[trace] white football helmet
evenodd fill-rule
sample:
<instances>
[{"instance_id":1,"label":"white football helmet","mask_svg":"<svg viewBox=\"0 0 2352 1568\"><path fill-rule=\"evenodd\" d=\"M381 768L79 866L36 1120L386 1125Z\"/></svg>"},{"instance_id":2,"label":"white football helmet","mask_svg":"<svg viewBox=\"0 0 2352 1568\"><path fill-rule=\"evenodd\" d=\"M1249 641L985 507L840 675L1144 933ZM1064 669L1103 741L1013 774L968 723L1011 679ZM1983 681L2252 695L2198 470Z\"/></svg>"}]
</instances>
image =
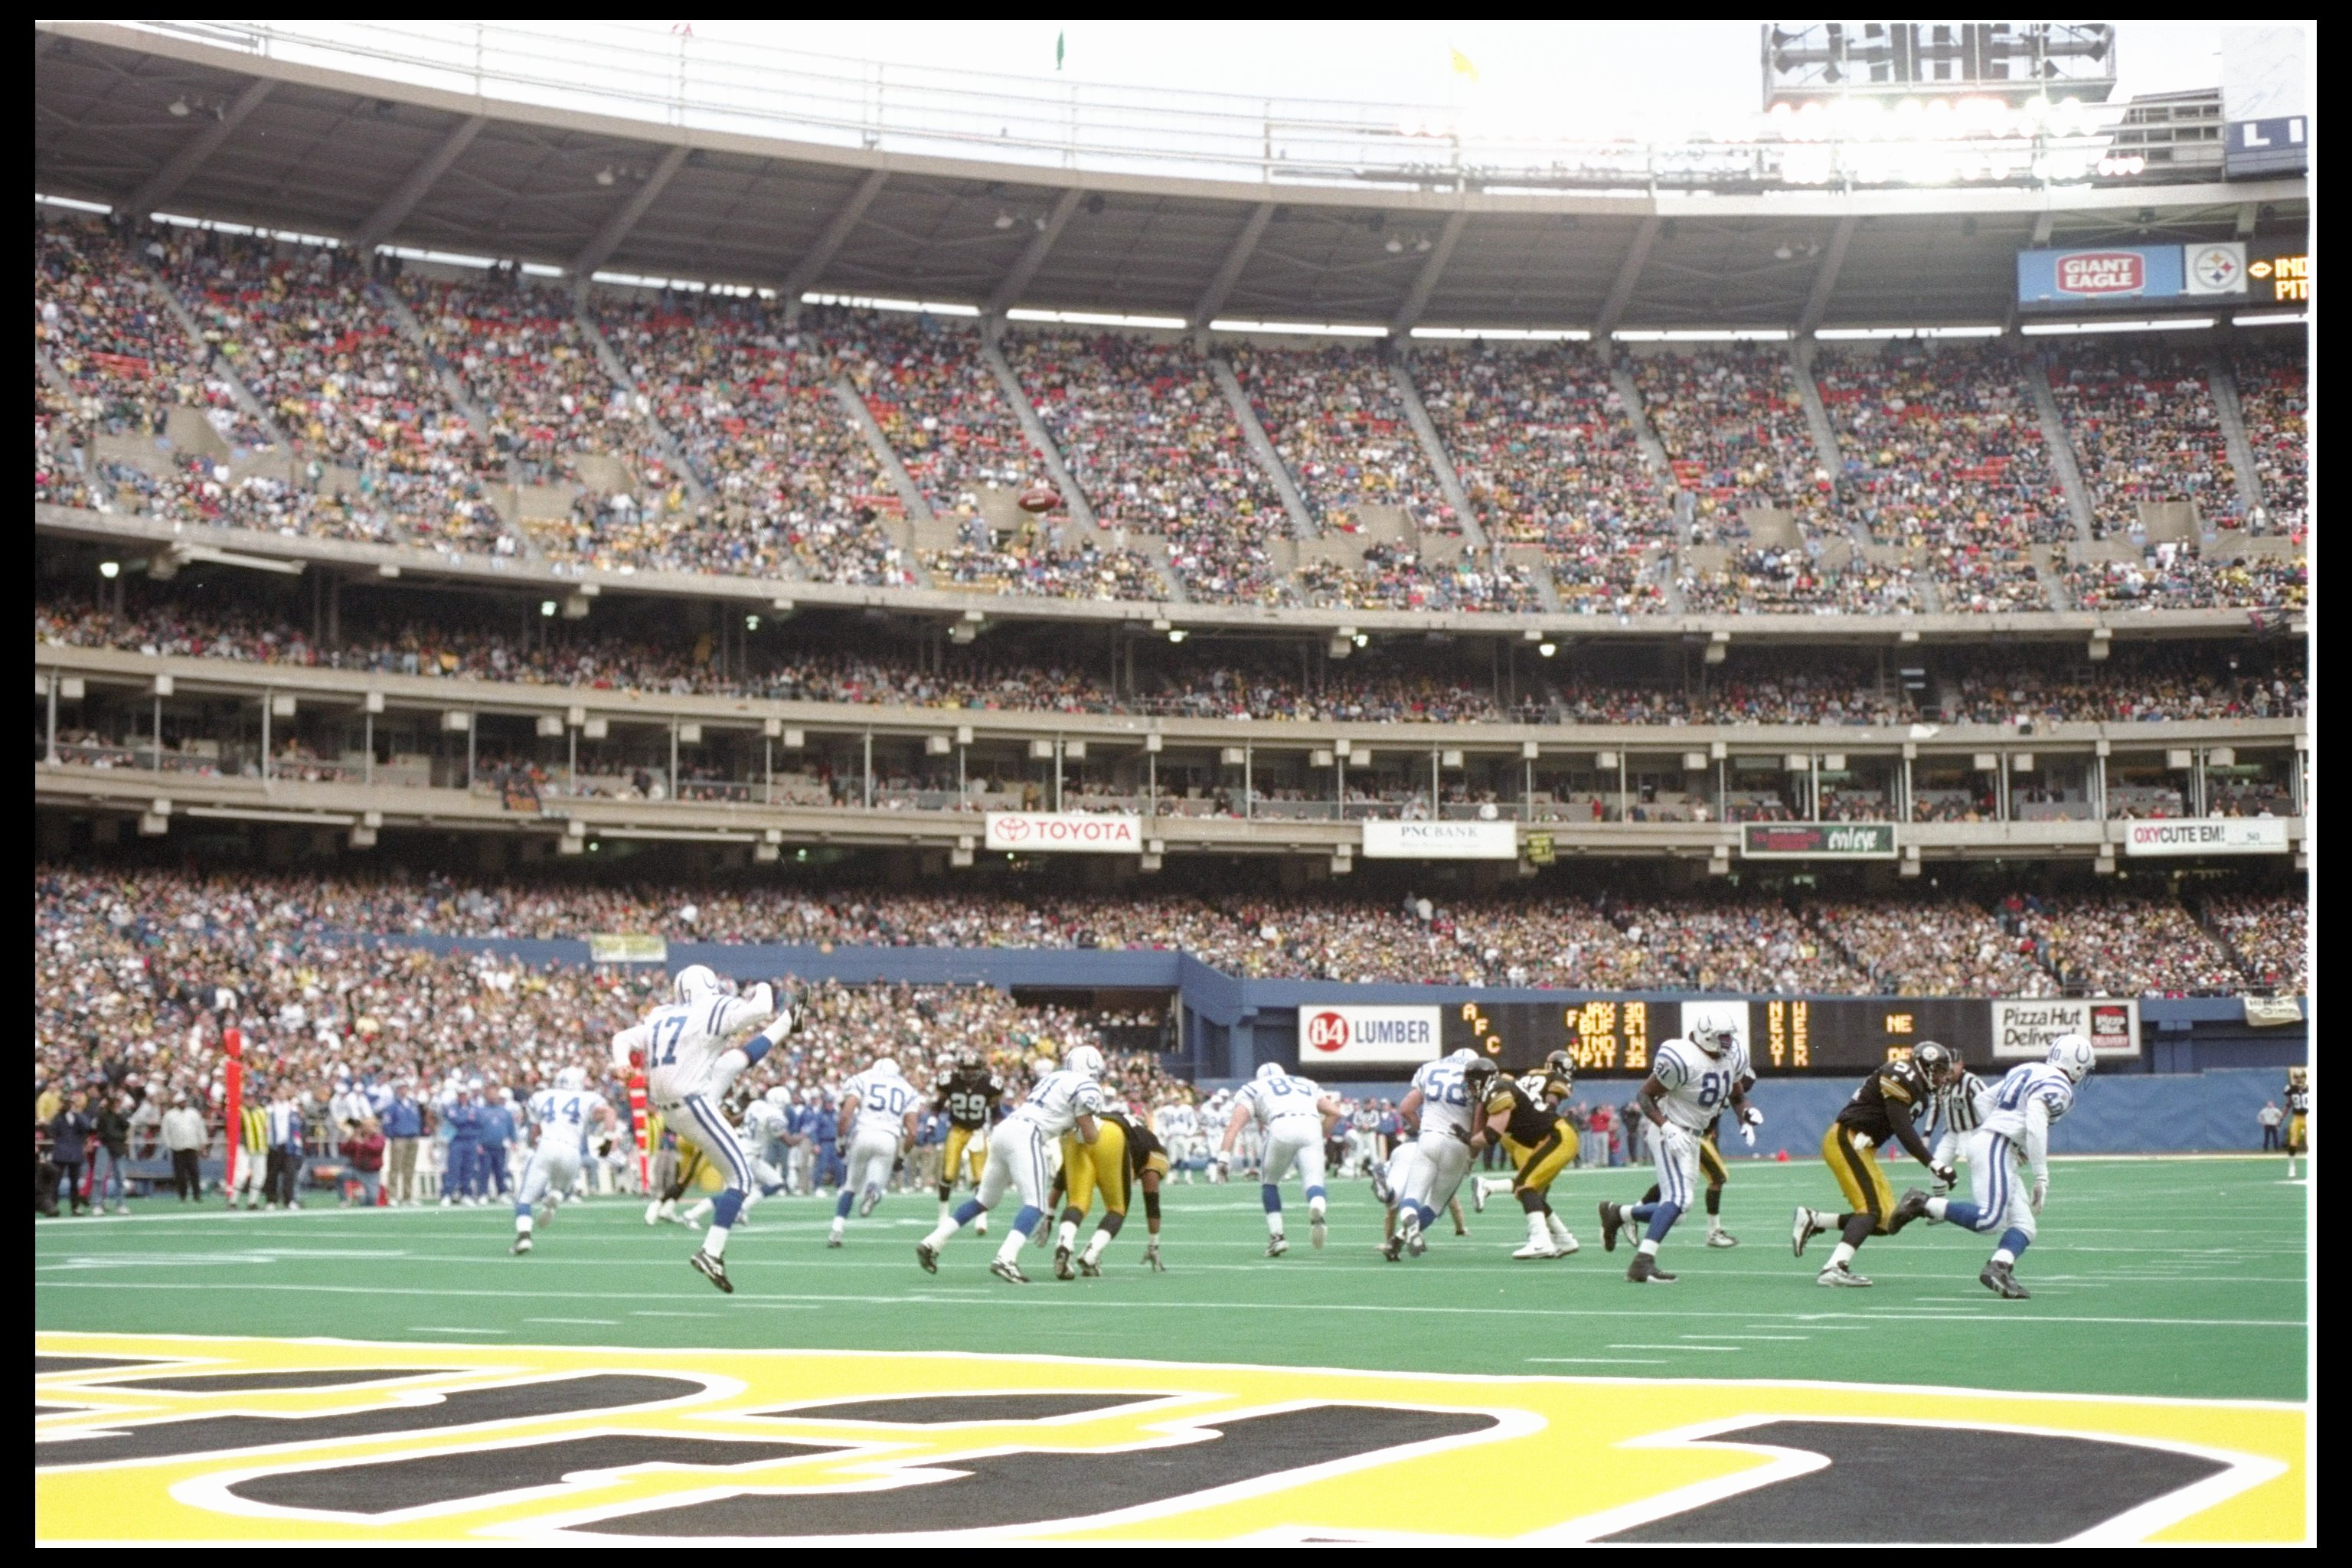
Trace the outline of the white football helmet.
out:
<instances>
[{"instance_id":1,"label":"white football helmet","mask_svg":"<svg viewBox=\"0 0 2352 1568\"><path fill-rule=\"evenodd\" d=\"M1727 1049L1732 1038L1730 1032L1715 1024L1701 1022L1693 1026L1687 1036L1690 1042L1709 1057L1719 1057Z\"/></svg>"},{"instance_id":2,"label":"white football helmet","mask_svg":"<svg viewBox=\"0 0 2352 1568\"><path fill-rule=\"evenodd\" d=\"M1286 1071L1278 1063L1268 1062L1260 1065L1255 1071L1255 1078L1261 1081L1286 1076Z\"/></svg>"},{"instance_id":3,"label":"white football helmet","mask_svg":"<svg viewBox=\"0 0 2352 1568\"><path fill-rule=\"evenodd\" d=\"M1105 1062L1101 1051L1093 1046L1082 1044L1072 1047L1065 1056L1063 1064L1066 1068L1089 1079L1098 1079L1105 1069Z\"/></svg>"},{"instance_id":4,"label":"white football helmet","mask_svg":"<svg viewBox=\"0 0 2352 1568\"><path fill-rule=\"evenodd\" d=\"M2045 1060L2060 1071L2072 1082L2078 1084L2095 1068L2095 1053L2090 1041L2080 1033L2069 1033L2056 1037L2051 1044Z\"/></svg>"},{"instance_id":5,"label":"white football helmet","mask_svg":"<svg viewBox=\"0 0 2352 1568\"><path fill-rule=\"evenodd\" d=\"M586 1083L586 1076L583 1068L573 1066L561 1068L555 1076L555 1087L561 1091L574 1092L584 1089Z\"/></svg>"},{"instance_id":6,"label":"white football helmet","mask_svg":"<svg viewBox=\"0 0 2352 1568\"><path fill-rule=\"evenodd\" d=\"M762 1097L766 1103L781 1108L789 1108L793 1102L793 1090L786 1085L777 1085L769 1089Z\"/></svg>"},{"instance_id":7,"label":"white football helmet","mask_svg":"<svg viewBox=\"0 0 2352 1568\"><path fill-rule=\"evenodd\" d=\"M1480 1058L1480 1054L1475 1048L1469 1047L1463 1047L1451 1053L1450 1059L1465 1063Z\"/></svg>"},{"instance_id":8,"label":"white football helmet","mask_svg":"<svg viewBox=\"0 0 2352 1568\"><path fill-rule=\"evenodd\" d=\"M674 979L673 998L677 1003L688 1004L715 994L719 990L719 983L714 972L706 965L691 964L680 971Z\"/></svg>"},{"instance_id":9,"label":"white football helmet","mask_svg":"<svg viewBox=\"0 0 2352 1568\"><path fill-rule=\"evenodd\" d=\"M886 1056L875 1059L868 1069L875 1073L889 1076L900 1076L900 1069L895 1058Z\"/></svg>"}]
</instances>

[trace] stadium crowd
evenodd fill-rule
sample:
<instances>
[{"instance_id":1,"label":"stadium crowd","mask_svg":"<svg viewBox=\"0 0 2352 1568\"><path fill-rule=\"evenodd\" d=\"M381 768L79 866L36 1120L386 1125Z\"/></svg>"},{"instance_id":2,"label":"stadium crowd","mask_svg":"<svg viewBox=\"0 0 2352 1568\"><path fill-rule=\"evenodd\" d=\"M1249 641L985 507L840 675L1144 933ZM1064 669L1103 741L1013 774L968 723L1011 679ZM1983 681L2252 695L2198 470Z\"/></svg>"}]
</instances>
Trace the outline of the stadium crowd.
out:
<instances>
[{"instance_id":1,"label":"stadium crowd","mask_svg":"<svg viewBox=\"0 0 2352 1568\"><path fill-rule=\"evenodd\" d=\"M1358 533L1369 524L1363 509L1376 506L1402 510L1418 531L1459 531L1460 524L1442 495L1438 480L1412 428L1382 353L1343 342L1317 348L1274 347L1240 341L1224 352L1262 426L1295 479L1310 516L1319 530Z\"/></svg>"},{"instance_id":2,"label":"stadium crowd","mask_svg":"<svg viewBox=\"0 0 2352 1568\"><path fill-rule=\"evenodd\" d=\"M1019 488L1041 471L1003 391L982 360L978 324L952 318L815 307L803 310L801 324L823 336L910 477L940 517L970 516L977 510L976 492L983 487Z\"/></svg>"},{"instance_id":3,"label":"stadium crowd","mask_svg":"<svg viewBox=\"0 0 2352 1568\"><path fill-rule=\"evenodd\" d=\"M394 871L339 877L37 868L37 942L45 949L101 915L109 927L320 947L360 934L578 939L595 932L650 932L678 941L782 944L1181 950L1230 973L1253 977L1764 993L2040 994L2081 979L2110 994L2234 994L2249 983L2235 956L2178 900L2131 892L2011 898L1996 909L1956 896L1805 900L1749 893L1639 898L1515 893L1445 900L1339 894L1033 894L807 888L782 881L683 886L551 878L472 881ZM2264 963L2274 967L2304 905L2277 895L2231 895L2228 927L2263 931ZM2114 952L2099 955L2099 928L2112 929Z\"/></svg>"},{"instance_id":4,"label":"stadium crowd","mask_svg":"<svg viewBox=\"0 0 2352 1568\"><path fill-rule=\"evenodd\" d=\"M1002 346L1025 392L1103 528L1159 535L1168 542L1170 562L1189 596L1202 602L1281 605L1296 601L1292 586L1278 569L1269 542L1286 538L1289 525L1280 500L1248 449L1242 429L1205 361L1179 344L1114 334L1024 333L1009 334Z\"/></svg>"},{"instance_id":5,"label":"stadium crowd","mask_svg":"<svg viewBox=\"0 0 2352 1568\"><path fill-rule=\"evenodd\" d=\"M1801 530L1819 526L1832 484L1806 422L1786 351L1767 344L1697 352L1635 355L1630 363L1651 425L1664 448L1679 485L1695 498L1693 540L1702 543L1738 542L1749 537L1745 510L1771 508L1793 513Z\"/></svg>"},{"instance_id":6,"label":"stadium crowd","mask_svg":"<svg viewBox=\"0 0 2352 1568\"><path fill-rule=\"evenodd\" d=\"M2140 533L2139 505L2177 500L2193 501L2208 528L2239 516L2241 510L2219 414L2203 371L2180 352L2153 344L2121 345L2084 342L2057 347L2049 360L2049 378L2092 497L2094 535L2099 538Z\"/></svg>"},{"instance_id":7,"label":"stadium crowd","mask_svg":"<svg viewBox=\"0 0 2352 1568\"><path fill-rule=\"evenodd\" d=\"M1891 724L1936 716L1948 722L2129 721L2303 715L2307 710L2307 677L2301 660L2251 649L2225 654L2120 648L2107 661L2083 668L1979 649L1943 667L1940 697L1918 703L1834 652L1742 653L1694 687L1603 679L1563 664L1512 705L1489 687L1404 648L1371 647L1311 679L1295 656L1207 644L1167 649L1139 664L1135 690L1125 694L1063 660L949 652L935 669L910 650L849 653L819 641L752 644L750 668L720 664L706 634L659 644L570 623L547 623L527 635L509 617L449 606L415 617L344 609L340 646L325 646L288 620L160 584L126 584L121 618L89 594L45 588L35 598L35 641L278 664L685 694L752 696L782 700L1076 712L1152 711L1184 716L1472 722Z\"/></svg>"},{"instance_id":8,"label":"stadium crowd","mask_svg":"<svg viewBox=\"0 0 2352 1568\"><path fill-rule=\"evenodd\" d=\"M1410 365L1417 386L1484 531L1494 543L1539 545L1567 607L1625 614L1663 611L1665 598L1652 576L1652 560L1673 544L1672 506L1643 454L1606 368L1581 345L1549 345L1523 351L1492 344L1463 345L1417 345Z\"/></svg>"},{"instance_id":9,"label":"stadium crowd","mask_svg":"<svg viewBox=\"0 0 2352 1568\"><path fill-rule=\"evenodd\" d=\"M2289 342L2253 342L2239 346L2231 355L2231 367L2262 501L2260 515L2246 519L2254 532L2301 536L2305 532L2310 461L2307 416L2310 379L2307 346L2299 333Z\"/></svg>"}]
</instances>

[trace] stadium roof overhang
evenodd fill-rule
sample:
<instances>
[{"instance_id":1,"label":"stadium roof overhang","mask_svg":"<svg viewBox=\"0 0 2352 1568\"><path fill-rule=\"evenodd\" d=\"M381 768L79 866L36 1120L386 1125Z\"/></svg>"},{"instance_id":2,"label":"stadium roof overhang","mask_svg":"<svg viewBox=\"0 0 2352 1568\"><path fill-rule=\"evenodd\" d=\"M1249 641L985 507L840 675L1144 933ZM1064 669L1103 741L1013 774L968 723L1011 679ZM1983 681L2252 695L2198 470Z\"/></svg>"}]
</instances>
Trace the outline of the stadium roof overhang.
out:
<instances>
[{"instance_id":1,"label":"stadium roof overhang","mask_svg":"<svg viewBox=\"0 0 2352 1568\"><path fill-rule=\"evenodd\" d=\"M2036 245L2244 237L2298 250L2307 243L2308 195L2303 179L2221 184L1696 194L1503 194L1085 174L697 130L411 86L102 23L43 23L36 29L36 191L51 195L363 243L515 259L565 269L1007 308L1148 315L1202 324L1213 319L1515 329L1775 328L2006 323L2012 315L2015 251Z\"/></svg>"}]
</instances>

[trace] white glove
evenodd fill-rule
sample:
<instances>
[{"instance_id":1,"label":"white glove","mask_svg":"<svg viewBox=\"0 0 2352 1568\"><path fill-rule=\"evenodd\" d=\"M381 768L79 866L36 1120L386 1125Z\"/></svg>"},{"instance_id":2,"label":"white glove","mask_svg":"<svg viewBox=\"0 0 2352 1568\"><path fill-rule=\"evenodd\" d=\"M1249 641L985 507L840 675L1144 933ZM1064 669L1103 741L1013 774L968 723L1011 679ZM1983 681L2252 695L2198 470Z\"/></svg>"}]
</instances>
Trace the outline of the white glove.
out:
<instances>
[{"instance_id":1,"label":"white glove","mask_svg":"<svg viewBox=\"0 0 2352 1568\"><path fill-rule=\"evenodd\" d=\"M1741 1121L1748 1128L1760 1128L1764 1121L1764 1117L1760 1109L1750 1103L1743 1106L1739 1113Z\"/></svg>"},{"instance_id":2,"label":"white glove","mask_svg":"<svg viewBox=\"0 0 2352 1568\"><path fill-rule=\"evenodd\" d=\"M1931 1174L1940 1188L1948 1189L1956 1186L1956 1171L1948 1165L1930 1165Z\"/></svg>"},{"instance_id":3,"label":"white glove","mask_svg":"<svg viewBox=\"0 0 2352 1568\"><path fill-rule=\"evenodd\" d=\"M2042 1210L2046 1198L2048 1188L2048 1180L2046 1176L2035 1179L2030 1199L2030 1207L2032 1213L2038 1215Z\"/></svg>"}]
</instances>

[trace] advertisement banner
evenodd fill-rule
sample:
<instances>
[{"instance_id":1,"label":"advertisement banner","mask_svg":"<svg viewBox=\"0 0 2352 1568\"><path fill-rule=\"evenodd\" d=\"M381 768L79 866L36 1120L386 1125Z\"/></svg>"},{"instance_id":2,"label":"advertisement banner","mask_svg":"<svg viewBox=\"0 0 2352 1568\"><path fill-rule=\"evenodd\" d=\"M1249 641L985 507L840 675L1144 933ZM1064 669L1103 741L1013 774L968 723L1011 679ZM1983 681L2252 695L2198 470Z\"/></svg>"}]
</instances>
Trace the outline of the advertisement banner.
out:
<instances>
[{"instance_id":1,"label":"advertisement banner","mask_svg":"<svg viewBox=\"0 0 2352 1568\"><path fill-rule=\"evenodd\" d=\"M2242 241L2161 246L2126 246L2020 251L2017 257L2018 303L2025 308L2075 309L2213 299L2233 300L2244 298L2248 288L2247 258Z\"/></svg>"},{"instance_id":2,"label":"advertisement banner","mask_svg":"<svg viewBox=\"0 0 2352 1568\"><path fill-rule=\"evenodd\" d=\"M586 937L593 963L663 963L667 958L666 940L658 935L637 933L591 933Z\"/></svg>"},{"instance_id":3,"label":"advertisement banner","mask_svg":"<svg viewBox=\"0 0 2352 1568\"><path fill-rule=\"evenodd\" d=\"M2139 1020L2137 1001L2094 999L2046 999L2021 1001L1996 1001L1990 1004L1992 1017L1992 1055L1996 1061L2041 1060L2053 1039L2066 1033L2083 1034L2091 1040L2097 1057L2136 1056L2139 1049Z\"/></svg>"},{"instance_id":4,"label":"advertisement banner","mask_svg":"<svg viewBox=\"0 0 2352 1568\"><path fill-rule=\"evenodd\" d=\"M1139 816L1130 814L992 812L984 816L984 847L992 851L1141 854L1143 846Z\"/></svg>"},{"instance_id":5,"label":"advertisement banner","mask_svg":"<svg viewBox=\"0 0 2352 1568\"><path fill-rule=\"evenodd\" d=\"M2125 847L2129 856L2285 853L2289 847L2286 822L2279 818L2206 818L2183 820L2134 821L2128 824Z\"/></svg>"},{"instance_id":6,"label":"advertisement banner","mask_svg":"<svg viewBox=\"0 0 2352 1568\"><path fill-rule=\"evenodd\" d=\"M2299 115L2268 119L2233 121L2228 125L2224 145L2224 174L2229 179L2304 174L2307 170L2310 148L2309 117Z\"/></svg>"},{"instance_id":7,"label":"advertisement banner","mask_svg":"<svg viewBox=\"0 0 2352 1568\"><path fill-rule=\"evenodd\" d=\"M1742 825L1741 849L1743 858L1895 858L1897 853L1895 828L1892 823L1812 824L1796 823L1751 823Z\"/></svg>"},{"instance_id":8,"label":"advertisement banner","mask_svg":"<svg viewBox=\"0 0 2352 1568\"><path fill-rule=\"evenodd\" d=\"M1318 1066L1416 1065L1435 1059L1440 1054L1440 1008L1433 1005L1309 1005L1298 1009L1298 1055L1301 1072L1312 1078Z\"/></svg>"},{"instance_id":9,"label":"advertisement banner","mask_svg":"<svg viewBox=\"0 0 2352 1568\"><path fill-rule=\"evenodd\" d=\"M1366 858L1516 859L1518 852L1516 825L1507 822L1419 822L1368 821L1363 824L1363 852Z\"/></svg>"}]
</instances>

